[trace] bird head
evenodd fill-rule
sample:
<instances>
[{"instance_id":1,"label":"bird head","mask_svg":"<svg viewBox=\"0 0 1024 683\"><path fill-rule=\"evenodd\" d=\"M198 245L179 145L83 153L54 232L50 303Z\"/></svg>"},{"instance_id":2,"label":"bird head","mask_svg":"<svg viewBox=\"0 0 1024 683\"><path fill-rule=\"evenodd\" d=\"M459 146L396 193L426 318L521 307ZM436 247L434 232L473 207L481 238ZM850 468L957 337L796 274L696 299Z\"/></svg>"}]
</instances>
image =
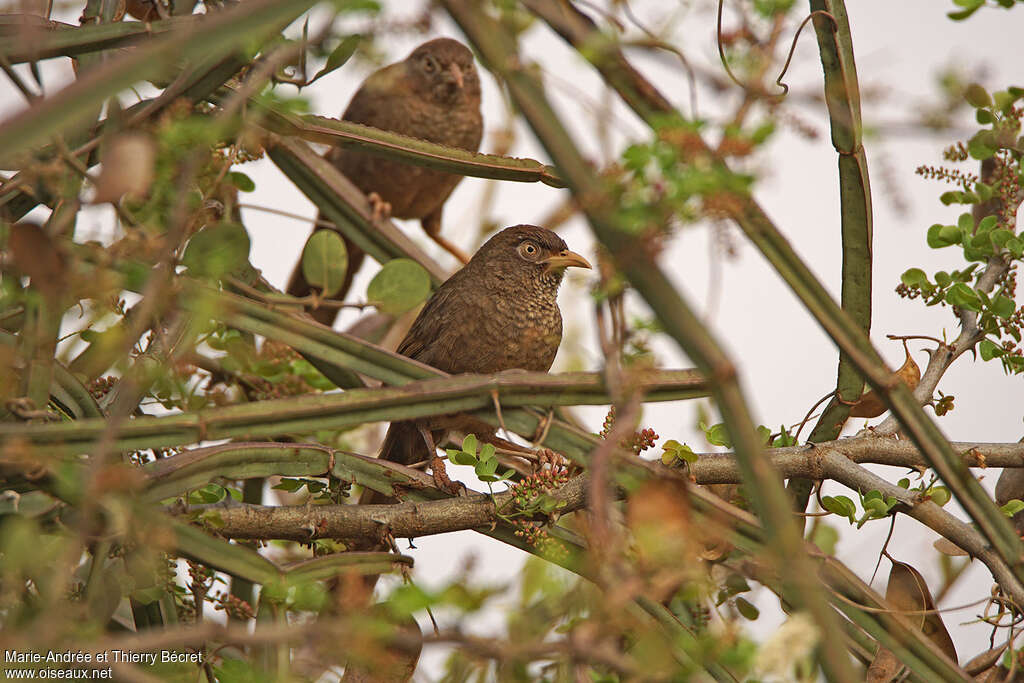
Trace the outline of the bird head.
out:
<instances>
[{"instance_id":1,"label":"bird head","mask_svg":"<svg viewBox=\"0 0 1024 683\"><path fill-rule=\"evenodd\" d=\"M422 44L413 51L405 61L409 73L416 89L423 98L436 102L447 104L456 102L463 98L480 98L480 82L474 63L472 52L464 45L458 41L450 38L438 38Z\"/></svg>"},{"instance_id":2,"label":"bird head","mask_svg":"<svg viewBox=\"0 0 1024 683\"><path fill-rule=\"evenodd\" d=\"M536 281L557 287L562 279L565 269L570 267L591 268L590 263L581 255L568 249L566 243L555 232L536 226L523 224L504 229L493 236L477 251L466 268L484 269L491 278L497 277L503 280L515 279Z\"/></svg>"}]
</instances>

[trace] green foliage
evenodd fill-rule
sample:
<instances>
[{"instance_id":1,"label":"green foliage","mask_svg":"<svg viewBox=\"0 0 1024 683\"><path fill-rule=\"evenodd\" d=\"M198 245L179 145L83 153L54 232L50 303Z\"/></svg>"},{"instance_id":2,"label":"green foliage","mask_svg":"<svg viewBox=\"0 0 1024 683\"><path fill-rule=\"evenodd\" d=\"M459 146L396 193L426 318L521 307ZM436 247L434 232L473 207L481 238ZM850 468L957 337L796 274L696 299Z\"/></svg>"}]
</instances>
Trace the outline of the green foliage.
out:
<instances>
[{"instance_id":1,"label":"green foliage","mask_svg":"<svg viewBox=\"0 0 1024 683\"><path fill-rule=\"evenodd\" d=\"M351 58L362 40L362 36L355 34L344 37L330 54L327 58L325 65L316 73L309 83L310 84L341 67Z\"/></svg>"},{"instance_id":2,"label":"green foliage","mask_svg":"<svg viewBox=\"0 0 1024 683\"><path fill-rule=\"evenodd\" d=\"M516 473L512 470L506 470L500 474L496 473L499 466L495 447L488 442L478 448L477 438L472 433L464 438L461 450L447 449L448 460L454 464L472 466L477 477L488 484L503 481L509 479Z\"/></svg>"},{"instance_id":3,"label":"green foliage","mask_svg":"<svg viewBox=\"0 0 1024 683\"><path fill-rule=\"evenodd\" d=\"M193 276L215 279L238 272L248 265L250 246L250 240L247 232L242 225L232 222L222 222L207 227L200 231L190 239L182 258L182 263Z\"/></svg>"},{"instance_id":4,"label":"green foliage","mask_svg":"<svg viewBox=\"0 0 1024 683\"><path fill-rule=\"evenodd\" d=\"M968 158L991 161L994 170L984 180L944 168L920 167L918 173L927 177L959 183L961 189L943 192L939 199L944 204L976 205L989 202L986 214L978 221L971 213L961 213L955 225L934 224L927 230L927 244L934 249L959 246L967 266L958 270L936 272L931 280L921 268L911 268L904 272L897 290L900 295L911 299L919 297L928 305L947 305L977 314L977 325L985 335L977 348L983 360L999 358L1008 373L1024 373L1024 353L1020 347L1024 322L1024 307L1018 307L1014 299L1016 277L1012 267L1007 269L994 291L978 286L985 270L978 265L1002 258L1014 266L1024 258L1024 239L1016 231L1016 214L1024 194L1024 138L1021 134L1022 107L1018 106L1024 99L1024 88L1014 87L991 93L977 83L966 86L963 97L976 111L976 119L981 127L965 144L961 143L946 152L949 161L962 161ZM983 3L965 6L965 18Z\"/></svg>"},{"instance_id":5,"label":"green foliage","mask_svg":"<svg viewBox=\"0 0 1024 683\"><path fill-rule=\"evenodd\" d=\"M977 11L983 7L997 7L1005 9L1010 9L1024 0L994 0L990 3L985 0L953 0L953 3L962 9L948 12L946 16L955 21L963 21L970 17Z\"/></svg>"},{"instance_id":6,"label":"green foliage","mask_svg":"<svg viewBox=\"0 0 1024 683\"><path fill-rule=\"evenodd\" d=\"M328 230L317 230L312 233L304 248L301 259L301 265L303 274L309 285L320 288L322 296L329 297L337 293L343 284L348 267L348 256L344 241L336 232Z\"/></svg>"},{"instance_id":7,"label":"green foliage","mask_svg":"<svg viewBox=\"0 0 1024 683\"><path fill-rule=\"evenodd\" d=\"M752 176L730 171L721 165L688 163L700 148L700 136L705 124L668 117L656 128L654 140L644 143L634 143L625 149L621 158L623 173L616 189L618 222L632 233L650 240L671 225L686 225L706 214L726 210L736 195L748 195L754 180ZM732 128L726 129L725 153L737 156L747 156L770 136L774 126L767 121L748 133Z\"/></svg>"},{"instance_id":8,"label":"green foliage","mask_svg":"<svg viewBox=\"0 0 1024 683\"><path fill-rule=\"evenodd\" d=\"M387 262L370 282L367 289L367 300L382 312L396 315L412 309L427 299L430 294L430 276L423 267L411 259L399 258Z\"/></svg>"}]
</instances>

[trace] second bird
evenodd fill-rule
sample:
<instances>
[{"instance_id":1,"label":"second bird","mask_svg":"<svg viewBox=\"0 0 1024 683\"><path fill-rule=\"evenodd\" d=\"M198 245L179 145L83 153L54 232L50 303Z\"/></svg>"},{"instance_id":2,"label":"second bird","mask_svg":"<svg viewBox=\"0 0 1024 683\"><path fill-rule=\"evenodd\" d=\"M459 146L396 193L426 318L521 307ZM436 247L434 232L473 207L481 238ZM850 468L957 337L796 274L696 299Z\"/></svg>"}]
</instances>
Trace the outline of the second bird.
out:
<instances>
[{"instance_id":1,"label":"second bird","mask_svg":"<svg viewBox=\"0 0 1024 683\"><path fill-rule=\"evenodd\" d=\"M438 38L419 45L405 60L377 70L367 78L353 97L342 119L461 149L477 152L482 136L483 124L480 109L480 83L471 51L456 39ZM380 206L389 205L391 216L404 219L419 219L424 229L431 238L462 261L468 260L463 251L440 235L442 207L462 177L338 146L330 150L326 156L343 174ZM363 251L346 239L350 265L338 297L344 297L365 256ZM297 266L289 280L288 293L300 297L310 294L310 287ZM331 325L336 314L335 310L319 309L312 313L320 322Z\"/></svg>"}]
</instances>

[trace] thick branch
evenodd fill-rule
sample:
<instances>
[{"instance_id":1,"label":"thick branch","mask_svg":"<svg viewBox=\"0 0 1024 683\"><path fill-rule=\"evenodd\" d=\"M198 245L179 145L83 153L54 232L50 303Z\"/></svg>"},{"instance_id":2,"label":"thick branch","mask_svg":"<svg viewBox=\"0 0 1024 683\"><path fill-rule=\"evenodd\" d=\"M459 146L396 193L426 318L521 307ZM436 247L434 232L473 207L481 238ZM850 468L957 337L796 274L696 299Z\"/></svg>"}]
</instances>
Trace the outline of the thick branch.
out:
<instances>
[{"instance_id":1,"label":"thick branch","mask_svg":"<svg viewBox=\"0 0 1024 683\"><path fill-rule=\"evenodd\" d=\"M827 451L841 455L852 463L889 465L911 468L931 467L913 442L867 436L858 438L832 441L811 445L771 449L766 453L783 478L800 477L812 479L832 478L823 467L820 454ZM961 456L965 465L969 467L1015 468L1024 466L1024 443L994 443L952 442L952 446ZM698 484L740 483L740 473L734 456L730 453L707 453L698 455L698 460L688 467Z\"/></svg>"},{"instance_id":2,"label":"thick branch","mask_svg":"<svg viewBox=\"0 0 1024 683\"><path fill-rule=\"evenodd\" d=\"M386 532L397 538L411 538L469 529L492 527L502 521L502 515L512 514L510 493L504 492L492 496L477 494L424 502L409 502L390 505L332 505L268 506L242 504L190 506L189 511L204 510L216 511L224 525L217 528L219 535L239 539L276 539L308 542L316 538L343 538L349 540L379 540ZM559 511L565 513L580 509L585 505L586 477L578 475L551 496L565 504Z\"/></svg>"}]
</instances>

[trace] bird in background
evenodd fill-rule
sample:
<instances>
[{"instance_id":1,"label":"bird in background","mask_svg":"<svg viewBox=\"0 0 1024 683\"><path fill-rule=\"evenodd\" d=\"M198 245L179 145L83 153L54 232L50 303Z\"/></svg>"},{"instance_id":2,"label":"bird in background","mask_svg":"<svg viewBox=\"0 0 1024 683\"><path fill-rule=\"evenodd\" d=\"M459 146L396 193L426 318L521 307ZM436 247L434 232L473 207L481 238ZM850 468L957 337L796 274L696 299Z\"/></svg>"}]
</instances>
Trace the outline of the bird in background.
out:
<instances>
[{"instance_id":1,"label":"bird in background","mask_svg":"<svg viewBox=\"0 0 1024 683\"><path fill-rule=\"evenodd\" d=\"M457 148L477 152L482 137L483 123L480 110L481 88L472 53L465 45L451 38L438 38L421 44L404 60L379 69L366 79L353 97L341 119ZM464 263L470 260L463 251L440 234L443 205L462 177L347 148L334 147L325 155L344 175L369 197L376 216L390 216L402 219L418 219L429 237ZM344 298L365 256L365 252L345 238L349 264L343 285L335 297ZM293 296L304 297L312 293L300 267L296 265L286 290ZM321 308L310 312L318 321L331 326L337 311Z\"/></svg>"},{"instance_id":2,"label":"bird in background","mask_svg":"<svg viewBox=\"0 0 1024 683\"><path fill-rule=\"evenodd\" d=\"M587 259L570 249L556 233L534 225L516 225L496 233L476 253L468 263L443 283L426 303L396 352L452 374L465 373L491 374L507 370L549 371L558 350L562 334L562 319L556 296L567 267L591 268ZM496 437L494 427L464 415L446 415L390 424L379 457L405 465L429 460L438 484L447 488L443 462L436 454L435 445L443 442L450 430L475 433L484 443Z\"/></svg>"}]
</instances>

